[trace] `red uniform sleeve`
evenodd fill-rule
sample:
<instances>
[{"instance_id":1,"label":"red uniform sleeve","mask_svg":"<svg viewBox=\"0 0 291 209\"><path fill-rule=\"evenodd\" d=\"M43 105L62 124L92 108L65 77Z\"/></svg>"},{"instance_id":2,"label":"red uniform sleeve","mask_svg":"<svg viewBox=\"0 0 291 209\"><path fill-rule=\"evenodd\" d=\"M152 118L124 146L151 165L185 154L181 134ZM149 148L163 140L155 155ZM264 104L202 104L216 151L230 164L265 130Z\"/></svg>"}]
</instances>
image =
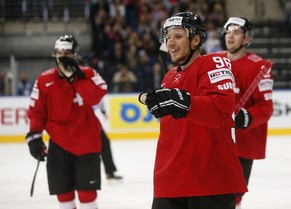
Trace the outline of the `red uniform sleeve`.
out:
<instances>
[{"instance_id":1,"label":"red uniform sleeve","mask_svg":"<svg viewBox=\"0 0 291 209\"><path fill-rule=\"evenodd\" d=\"M246 103L244 107L247 109L252 117L252 124L251 122L249 129L254 128L259 126L265 123L269 120L272 115L273 111L272 93L273 89L273 78L271 70L260 82L257 87L252 94L249 99ZM261 66L266 62L264 61L259 62L261 63L256 64L255 68L257 69L261 69ZM254 76L250 79L254 79L255 75ZM252 80L249 81L252 82Z\"/></svg>"},{"instance_id":2,"label":"red uniform sleeve","mask_svg":"<svg viewBox=\"0 0 291 209\"><path fill-rule=\"evenodd\" d=\"M200 72L196 83L197 89L196 93L191 93L191 107L187 118L197 123L215 128L223 126L225 123L229 123L234 122L230 120L234 110L235 98L233 89L234 81L231 69L230 61L226 58L218 56L208 56L200 65ZM192 77L191 75L188 77Z\"/></svg>"},{"instance_id":3,"label":"red uniform sleeve","mask_svg":"<svg viewBox=\"0 0 291 209\"><path fill-rule=\"evenodd\" d=\"M91 106L98 104L103 97L107 92L107 85L105 81L103 79L96 71L91 68L86 68L88 69L83 71L86 73L86 79L81 79L74 83L73 84L76 91L77 92L81 95L83 99L85 104Z\"/></svg>"},{"instance_id":4,"label":"red uniform sleeve","mask_svg":"<svg viewBox=\"0 0 291 209\"><path fill-rule=\"evenodd\" d=\"M46 98L45 94L41 93L42 89L40 86L41 81L41 77L38 77L33 87L30 97L29 107L27 111L27 114L30 121L30 127L29 131L42 132L45 128L47 117Z\"/></svg>"}]
</instances>

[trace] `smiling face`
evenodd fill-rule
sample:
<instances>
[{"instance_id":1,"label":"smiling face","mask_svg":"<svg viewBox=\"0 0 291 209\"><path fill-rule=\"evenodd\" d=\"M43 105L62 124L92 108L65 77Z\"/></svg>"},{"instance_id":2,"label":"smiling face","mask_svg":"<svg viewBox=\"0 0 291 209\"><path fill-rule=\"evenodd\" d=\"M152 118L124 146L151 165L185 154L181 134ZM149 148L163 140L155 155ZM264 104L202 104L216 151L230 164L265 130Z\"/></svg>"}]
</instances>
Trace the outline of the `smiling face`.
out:
<instances>
[{"instance_id":1,"label":"smiling face","mask_svg":"<svg viewBox=\"0 0 291 209\"><path fill-rule=\"evenodd\" d=\"M239 50L245 50L245 46L246 46L247 46L250 40L250 38L249 36L245 36L245 34L243 30L240 26L234 25L230 25L227 30L225 37L225 42L228 52L233 53L237 51L242 45L243 47Z\"/></svg>"},{"instance_id":2,"label":"smiling face","mask_svg":"<svg viewBox=\"0 0 291 209\"><path fill-rule=\"evenodd\" d=\"M187 34L187 30L183 28L174 28L168 30L166 39L167 41L167 47L169 52L171 56L172 61L179 64L184 63L187 59L190 53L189 42L189 38Z\"/></svg>"}]
</instances>

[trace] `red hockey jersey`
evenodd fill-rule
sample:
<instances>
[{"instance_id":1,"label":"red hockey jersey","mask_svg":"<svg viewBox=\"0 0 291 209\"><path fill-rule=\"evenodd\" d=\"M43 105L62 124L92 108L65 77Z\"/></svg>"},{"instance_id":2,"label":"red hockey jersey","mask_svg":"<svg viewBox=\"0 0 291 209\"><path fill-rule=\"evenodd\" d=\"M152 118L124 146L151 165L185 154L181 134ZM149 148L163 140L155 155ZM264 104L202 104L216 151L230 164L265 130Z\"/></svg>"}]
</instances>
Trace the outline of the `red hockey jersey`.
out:
<instances>
[{"instance_id":1,"label":"red hockey jersey","mask_svg":"<svg viewBox=\"0 0 291 209\"><path fill-rule=\"evenodd\" d=\"M273 111L272 93L273 87L273 81L272 74L271 72L264 77L243 107L249 112L252 117L252 121L249 127L245 130L237 129L236 134L236 148L239 156L248 159L264 159L266 151L267 129L267 123L272 115ZM245 92L249 87L255 78L259 73L264 65L267 64L267 60L264 59L255 54L249 53L243 57L237 60L231 61L232 65L232 69L235 79L235 84L236 102L238 102ZM226 51L222 53L226 58ZM267 68L270 68L270 63L268 63Z\"/></svg>"},{"instance_id":2,"label":"red hockey jersey","mask_svg":"<svg viewBox=\"0 0 291 209\"><path fill-rule=\"evenodd\" d=\"M86 79L80 79L71 84L70 85L66 79L59 76L57 68L50 69L42 73L35 82L30 99L29 107L27 114L30 120L30 131L34 131L41 132L45 129L52 140L62 148L73 154L78 155L95 152L100 152L101 148L101 141L100 137L101 129L101 125L94 113L92 106L98 104L107 91L107 85L98 73L92 68L80 66L82 71L86 74Z\"/></svg>"},{"instance_id":3,"label":"red hockey jersey","mask_svg":"<svg viewBox=\"0 0 291 209\"><path fill-rule=\"evenodd\" d=\"M218 56L205 55L196 59L188 68L178 72L176 68L170 70L165 76L162 82L162 86L169 88L178 88L188 91L191 95L191 105L190 110L186 118L176 120L171 116L166 116L160 119L160 133L157 147L154 174L154 198L165 197L201 196L236 193L243 193L247 191L242 169L235 151L233 136L234 130L234 122L232 118L235 101L235 96L233 90L233 76L230 69L230 61L226 58Z\"/></svg>"}]
</instances>

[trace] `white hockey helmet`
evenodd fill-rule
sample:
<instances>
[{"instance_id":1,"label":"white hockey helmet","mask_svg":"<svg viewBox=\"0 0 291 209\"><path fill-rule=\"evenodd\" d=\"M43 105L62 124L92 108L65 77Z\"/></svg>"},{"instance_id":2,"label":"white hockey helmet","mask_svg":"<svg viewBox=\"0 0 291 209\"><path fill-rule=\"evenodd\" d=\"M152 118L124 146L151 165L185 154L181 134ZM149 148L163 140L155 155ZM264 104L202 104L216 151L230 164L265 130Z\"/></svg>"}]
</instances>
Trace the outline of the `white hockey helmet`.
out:
<instances>
[{"instance_id":1,"label":"white hockey helmet","mask_svg":"<svg viewBox=\"0 0 291 209\"><path fill-rule=\"evenodd\" d=\"M56 52L59 51L64 50L68 50L72 51L73 54L77 54L78 48L78 43L74 36L72 35L62 35L64 36L60 36L56 41L54 47L53 56L55 56Z\"/></svg>"}]
</instances>

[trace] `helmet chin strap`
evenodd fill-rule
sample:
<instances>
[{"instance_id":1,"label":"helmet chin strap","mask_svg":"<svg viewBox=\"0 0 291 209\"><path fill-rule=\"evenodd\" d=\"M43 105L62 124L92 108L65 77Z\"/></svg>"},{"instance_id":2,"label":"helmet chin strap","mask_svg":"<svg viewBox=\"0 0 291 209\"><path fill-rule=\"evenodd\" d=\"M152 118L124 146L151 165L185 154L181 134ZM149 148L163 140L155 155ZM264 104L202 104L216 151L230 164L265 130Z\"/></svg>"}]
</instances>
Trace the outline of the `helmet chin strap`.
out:
<instances>
[{"instance_id":1,"label":"helmet chin strap","mask_svg":"<svg viewBox=\"0 0 291 209\"><path fill-rule=\"evenodd\" d=\"M191 46L190 49L190 53L188 57L184 63L180 64L179 65L177 69L178 72L182 71L182 66L186 65L190 60L192 57L194 53L194 52L198 50L198 45L195 49L191 49Z\"/></svg>"},{"instance_id":2,"label":"helmet chin strap","mask_svg":"<svg viewBox=\"0 0 291 209\"><path fill-rule=\"evenodd\" d=\"M241 48L246 47L247 47L248 44L243 44L243 41L241 44L237 49L230 53L235 53L239 51Z\"/></svg>"},{"instance_id":3,"label":"helmet chin strap","mask_svg":"<svg viewBox=\"0 0 291 209\"><path fill-rule=\"evenodd\" d=\"M246 45L241 44L240 47L239 47L235 50L232 52L230 53L236 53L237 52L242 48L246 46Z\"/></svg>"}]
</instances>

